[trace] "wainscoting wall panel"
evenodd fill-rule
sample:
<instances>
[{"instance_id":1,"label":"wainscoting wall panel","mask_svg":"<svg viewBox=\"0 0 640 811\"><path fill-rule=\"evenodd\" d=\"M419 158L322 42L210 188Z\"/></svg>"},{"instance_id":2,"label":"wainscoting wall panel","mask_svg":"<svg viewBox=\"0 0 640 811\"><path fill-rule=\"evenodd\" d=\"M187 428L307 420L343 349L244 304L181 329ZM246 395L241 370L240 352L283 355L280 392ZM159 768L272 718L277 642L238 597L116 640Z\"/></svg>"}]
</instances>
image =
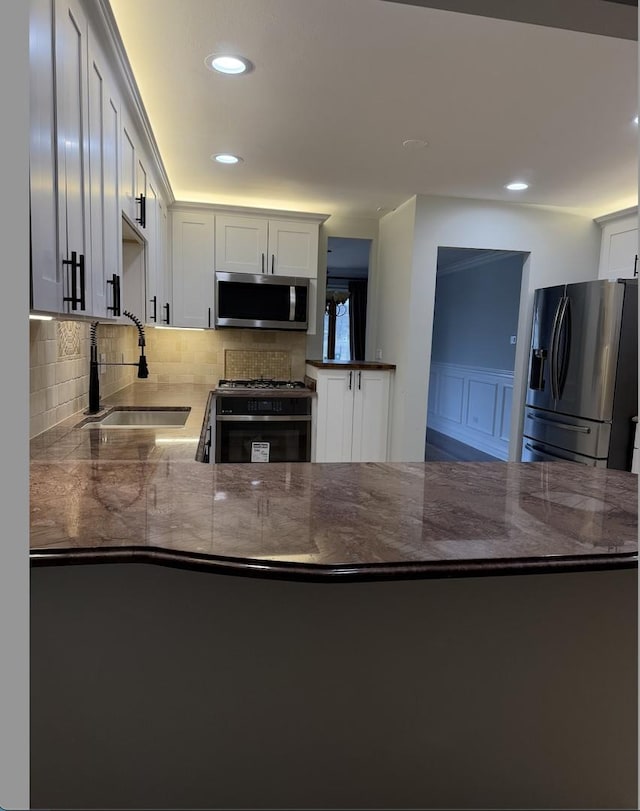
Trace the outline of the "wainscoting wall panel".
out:
<instances>
[{"instance_id":1,"label":"wainscoting wall panel","mask_svg":"<svg viewBox=\"0 0 640 811\"><path fill-rule=\"evenodd\" d=\"M431 362L428 411L428 427L503 460L508 460L510 422L513 387L513 372L508 370L498 370L447 363Z\"/></svg>"}]
</instances>

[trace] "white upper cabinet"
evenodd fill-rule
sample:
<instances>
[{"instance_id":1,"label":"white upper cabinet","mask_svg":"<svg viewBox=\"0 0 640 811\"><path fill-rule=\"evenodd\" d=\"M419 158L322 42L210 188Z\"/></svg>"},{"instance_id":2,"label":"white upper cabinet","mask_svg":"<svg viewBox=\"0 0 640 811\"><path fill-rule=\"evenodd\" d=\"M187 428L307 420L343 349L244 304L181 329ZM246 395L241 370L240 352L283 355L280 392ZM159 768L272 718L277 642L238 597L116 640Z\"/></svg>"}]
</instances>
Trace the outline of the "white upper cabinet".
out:
<instances>
[{"instance_id":1,"label":"white upper cabinet","mask_svg":"<svg viewBox=\"0 0 640 811\"><path fill-rule=\"evenodd\" d=\"M310 223L279 220L269 220L268 227L268 255L267 272L277 275L301 277L313 279L317 278L318 264L318 243L319 225Z\"/></svg>"},{"instance_id":2,"label":"white upper cabinet","mask_svg":"<svg viewBox=\"0 0 640 811\"><path fill-rule=\"evenodd\" d=\"M167 209L159 192L163 169L149 137L148 127L139 114L140 102L125 90L128 67L122 64L101 11L95 0L29 0L30 130L31 309L61 314L117 319L126 307L145 317L147 256L151 257L150 279L163 284L160 309L168 317L170 295L167 289ZM153 235L147 234L147 198L152 193Z\"/></svg>"},{"instance_id":3,"label":"white upper cabinet","mask_svg":"<svg viewBox=\"0 0 640 811\"><path fill-rule=\"evenodd\" d=\"M29 24L30 100L30 171L31 289L31 309L58 313L62 311L62 268L58 258L57 191L55 184L56 145L55 124L53 30L53 0L31 0Z\"/></svg>"},{"instance_id":4,"label":"white upper cabinet","mask_svg":"<svg viewBox=\"0 0 640 811\"><path fill-rule=\"evenodd\" d=\"M265 217L251 217L216 214L216 239L215 270L256 274L266 273L277 275L295 276L313 279L317 278L319 224L300 221L276 220Z\"/></svg>"},{"instance_id":5,"label":"white upper cabinet","mask_svg":"<svg viewBox=\"0 0 640 811\"><path fill-rule=\"evenodd\" d=\"M266 215L252 217L222 212L215 215L215 270L220 271L300 277L309 279L308 334L316 334L316 311L319 231L320 220L314 221L273 219Z\"/></svg>"},{"instance_id":6,"label":"white upper cabinet","mask_svg":"<svg viewBox=\"0 0 640 811\"><path fill-rule=\"evenodd\" d=\"M137 213L136 190L137 171L135 138L133 132L133 126L130 122L124 110L122 110L121 162L121 203L122 211L132 223L135 223Z\"/></svg>"},{"instance_id":7,"label":"white upper cabinet","mask_svg":"<svg viewBox=\"0 0 640 811\"><path fill-rule=\"evenodd\" d=\"M79 3L74 0L55 0L55 78L58 197L58 247L59 263L62 269L63 299L63 311L76 314L91 314L92 302L90 254L89 201L89 186L87 41L88 33L87 21Z\"/></svg>"},{"instance_id":8,"label":"white upper cabinet","mask_svg":"<svg viewBox=\"0 0 640 811\"><path fill-rule=\"evenodd\" d=\"M121 146L122 153L121 176L122 187L121 196L121 203L122 211L136 228L144 233L147 226L147 218L146 213L148 190L148 172L146 158L135 129L123 105L122 109Z\"/></svg>"},{"instance_id":9,"label":"white upper cabinet","mask_svg":"<svg viewBox=\"0 0 640 811\"><path fill-rule=\"evenodd\" d=\"M146 308L146 322L155 325L170 325L171 309L170 303L172 296L171 283L167 258L167 211L164 202L154 186L155 182L150 177L147 185L146 208L146 226L148 245L147 261Z\"/></svg>"},{"instance_id":10,"label":"white upper cabinet","mask_svg":"<svg viewBox=\"0 0 640 811\"><path fill-rule=\"evenodd\" d=\"M255 218L220 214L215 217L215 270L253 274L264 273L267 266L268 238L268 220L264 218Z\"/></svg>"},{"instance_id":11,"label":"white upper cabinet","mask_svg":"<svg viewBox=\"0 0 640 811\"><path fill-rule=\"evenodd\" d=\"M602 279L633 278L638 272L637 264L638 260L638 217L636 213L617 218L601 221L602 233L600 260L598 277Z\"/></svg>"},{"instance_id":12,"label":"white upper cabinet","mask_svg":"<svg viewBox=\"0 0 640 811\"><path fill-rule=\"evenodd\" d=\"M90 228L90 245L92 285L93 291L92 314L101 317L116 317L121 315L122 239L119 188L120 183L119 158L120 130L120 106L108 68L108 63L92 31L89 28L88 72L89 144Z\"/></svg>"},{"instance_id":13,"label":"white upper cabinet","mask_svg":"<svg viewBox=\"0 0 640 811\"><path fill-rule=\"evenodd\" d=\"M175 209L172 212L172 243L173 311L171 323L176 326L202 328L210 327L213 323L214 289L214 215L209 211L194 209L185 210Z\"/></svg>"}]
</instances>

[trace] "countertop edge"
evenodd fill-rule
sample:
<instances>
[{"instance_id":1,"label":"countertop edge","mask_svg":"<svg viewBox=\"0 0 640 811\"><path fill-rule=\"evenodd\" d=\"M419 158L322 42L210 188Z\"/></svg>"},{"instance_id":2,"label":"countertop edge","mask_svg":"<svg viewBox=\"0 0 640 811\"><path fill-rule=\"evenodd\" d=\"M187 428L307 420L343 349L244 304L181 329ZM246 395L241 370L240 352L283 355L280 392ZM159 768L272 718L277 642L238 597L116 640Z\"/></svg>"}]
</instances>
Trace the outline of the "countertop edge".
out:
<instances>
[{"instance_id":1,"label":"countertop edge","mask_svg":"<svg viewBox=\"0 0 640 811\"><path fill-rule=\"evenodd\" d=\"M310 360L306 359L306 364L312 367L320 369L332 369L361 370L383 370L392 371L396 369L396 364L388 363L380 361L349 361L327 360Z\"/></svg>"},{"instance_id":2,"label":"countertop edge","mask_svg":"<svg viewBox=\"0 0 640 811\"><path fill-rule=\"evenodd\" d=\"M30 562L34 567L59 565L114 563L147 563L240 576L319 582L359 582L388 580L429 579L528 574L561 573L588 571L629 569L638 568L638 553L629 553L576 556L558 556L547 558L523 558L465 561L427 561L411 563L339 564L304 564L281 561L241 558L182 552L155 547L142 548L131 546L105 549L31 549Z\"/></svg>"}]
</instances>

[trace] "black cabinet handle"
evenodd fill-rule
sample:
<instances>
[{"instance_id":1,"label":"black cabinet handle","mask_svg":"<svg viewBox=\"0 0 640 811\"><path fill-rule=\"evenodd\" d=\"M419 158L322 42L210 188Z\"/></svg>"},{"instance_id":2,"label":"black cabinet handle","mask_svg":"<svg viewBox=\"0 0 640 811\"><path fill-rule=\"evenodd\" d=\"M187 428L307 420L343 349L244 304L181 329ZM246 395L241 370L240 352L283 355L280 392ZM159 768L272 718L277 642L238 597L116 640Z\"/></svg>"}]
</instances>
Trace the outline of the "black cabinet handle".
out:
<instances>
[{"instance_id":1,"label":"black cabinet handle","mask_svg":"<svg viewBox=\"0 0 640 811\"><path fill-rule=\"evenodd\" d=\"M272 274L274 274L274 262L275 258L274 254L272 254L271 271Z\"/></svg>"},{"instance_id":2,"label":"black cabinet handle","mask_svg":"<svg viewBox=\"0 0 640 811\"><path fill-rule=\"evenodd\" d=\"M261 255L261 273L264 273L265 271L265 256L263 252Z\"/></svg>"},{"instance_id":3,"label":"black cabinet handle","mask_svg":"<svg viewBox=\"0 0 640 811\"><path fill-rule=\"evenodd\" d=\"M150 298L150 303L154 304L153 305L153 314L149 317L151 321L157 322L157 297L155 294L151 300Z\"/></svg>"},{"instance_id":4,"label":"black cabinet handle","mask_svg":"<svg viewBox=\"0 0 640 811\"><path fill-rule=\"evenodd\" d=\"M361 371L359 371L358 374L358 388L360 391L361 387Z\"/></svg>"},{"instance_id":5,"label":"black cabinet handle","mask_svg":"<svg viewBox=\"0 0 640 811\"><path fill-rule=\"evenodd\" d=\"M71 272L67 274L67 286L69 291L69 295L63 297L63 301L70 302L72 311L78 310L78 304L82 310L86 309L85 290L85 258L83 254L79 254L75 251L71 251L71 259L63 260L62 264L69 267ZM76 296L78 284L78 280L80 285L80 295Z\"/></svg>"},{"instance_id":6,"label":"black cabinet handle","mask_svg":"<svg viewBox=\"0 0 640 811\"><path fill-rule=\"evenodd\" d=\"M211 307L209 307L208 310L208 326L210 329L211 325Z\"/></svg>"},{"instance_id":7,"label":"black cabinet handle","mask_svg":"<svg viewBox=\"0 0 640 811\"><path fill-rule=\"evenodd\" d=\"M135 198L137 203L139 204L139 215L136 219L136 222L140 224L142 228L146 228L146 198L144 194L139 195L141 196Z\"/></svg>"},{"instance_id":8,"label":"black cabinet handle","mask_svg":"<svg viewBox=\"0 0 640 811\"><path fill-rule=\"evenodd\" d=\"M166 317L167 318L163 319L163 323L170 324L170 306L168 301L164 306L163 304L163 309L165 309L166 313Z\"/></svg>"},{"instance_id":9,"label":"black cabinet handle","mask_svg":"<svg viewBox=\"0 0 640 811\"><path fill-rule=\"evenodd\" d=\"M638 276L638 270L637 266L638 262L638 256L636 253L634 261L634 270L633 274L634 276Z\"/></svg>"},{"instance_id":10,"label":"black cabinet handle","mask_svg":"<svg viewBox=\"0 0 640 811\"><path fill-rule=\"evenodd\" d=\"M80 293L80 307L83 311L86 309L85 292L85 258L84 254L79 254L79 271Z\"/></svg>"},{"instance_id":11,"label":"black cabinet handle","mask_svg":"<svg viewBox=\"0 0 640 811\"><path fill-rule=\"evenodd\" d=\"M351 370L349 373L349 383L348 387L350 391L352 387L352 377L353 373Z\"/></svg>"},{"instance_id":12,"label":"black cabinet handle","mask_svg":"<svg viewBox=\"0 0 640 811\"><path fill-rule=\"evenodd\" d=\"M113 306L107 306L107 311L112 311L114 316L121 316L120 276L114 273L111 280L107 280L107 284L113 285Z\"/></svg>"},{"instance_id":13,"label":"black cabinet handle","mask_svg":"<svg viewBox=\"0 0 640 811\"><path fill-rule=\"evenodd\" d=\"M69 266L71 271L69 280L69 273L67 273L67 285L70 295L63 297L63 301L70 302L72 311L77 309L76 286L77 281L76 276L77 252L72 251L70 260L63 260L62 264L65 266Z\"/></svg>"}]
</instances>

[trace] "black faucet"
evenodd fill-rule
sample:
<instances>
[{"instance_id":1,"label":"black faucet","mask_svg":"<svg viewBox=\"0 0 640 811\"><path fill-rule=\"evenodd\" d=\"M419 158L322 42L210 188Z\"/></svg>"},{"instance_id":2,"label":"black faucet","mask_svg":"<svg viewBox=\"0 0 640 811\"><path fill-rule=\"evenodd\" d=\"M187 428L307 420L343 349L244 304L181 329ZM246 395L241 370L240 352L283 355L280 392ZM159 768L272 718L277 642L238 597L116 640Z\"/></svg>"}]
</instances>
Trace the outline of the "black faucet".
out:
<instances>
[{"instance_id":1,"label":"black faucet","mask_svg":"<svg viewBox=\"0 0 640 811\"><path fill-rule=\"evenodd\" d=\"M90 348L89 404L88 414L97 414L100 410L99 372L98 367L102 365L106 366L117 365L138 366L137 378L148 378L149 373L146 358L144 351L145 343L144 327L139 319L126 310L122 313L136 324L139 333L138 346L142 349L138 363L98 363L97 334L98 321L92 322L90 334L91 343Z\"/></svg>"}]
</instances>

